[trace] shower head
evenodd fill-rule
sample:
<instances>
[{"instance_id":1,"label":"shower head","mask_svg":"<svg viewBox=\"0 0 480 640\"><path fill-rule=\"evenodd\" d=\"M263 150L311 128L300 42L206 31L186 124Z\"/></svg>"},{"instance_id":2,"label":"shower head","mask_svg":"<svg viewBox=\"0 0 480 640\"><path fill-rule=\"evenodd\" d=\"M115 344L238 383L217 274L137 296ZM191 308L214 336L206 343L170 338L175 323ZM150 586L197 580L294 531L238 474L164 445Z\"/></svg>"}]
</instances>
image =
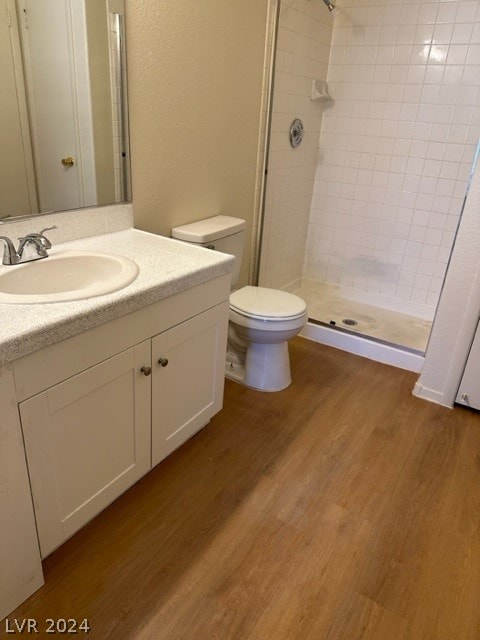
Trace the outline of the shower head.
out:
<instances>
[{"instance_id":1,"label":"shower head","mask_svg":"<svg viewBox=\"0 0 480 640\"><path fill-rule=\"evenodd\" d=\"M339 9L329 0L323 0L324 4L328 7L327 8L333 17L334 17L339 13L340 9Z\"/></svg>"}]
</instances>

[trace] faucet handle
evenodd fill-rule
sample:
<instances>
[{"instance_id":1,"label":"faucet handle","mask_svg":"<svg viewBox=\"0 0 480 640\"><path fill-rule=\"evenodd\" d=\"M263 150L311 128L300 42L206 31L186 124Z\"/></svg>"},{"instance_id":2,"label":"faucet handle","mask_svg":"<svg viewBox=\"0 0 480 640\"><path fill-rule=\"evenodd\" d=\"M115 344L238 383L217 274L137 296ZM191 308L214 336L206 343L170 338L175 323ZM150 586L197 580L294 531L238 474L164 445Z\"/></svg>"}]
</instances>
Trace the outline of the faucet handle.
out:
<instances>
[{"instance_id":1,"label":"faucet handle","mask_svg":"<svg viewBox=\"0 0 480 640\"><path fill-rule=\"evenodd\" d=\"M26 246L32 244L36 247L37 256L41 258L48 256L47 251L52 247L51 243L44 233L57 228L56 225L42 229L39 233L30 233L18 239L20 243L18 249L18 256L22 257Z\"/></svg>"},{"instance_id":2,"label":"faucet handle","mask_svg":"<svg viewBox=\"0 0 480 640\"><path fill-rule=\"evenodd\" d=\"M39 237L40 236L43 236L45 232L47 232L52 230L56 230L57 228L58 227L54 225L46 228L45 228L38 232Z\"/></svg>"},{"instance_id":3,"label":"faucet handle","mask_svg":"<svg viewBox=\"0 0 480 640\"><path fill-rule=\"evenodd\" d=\"M44 233L52 230L56 230L57 228L54 224L53 226L45 228L38 232L38 235L42 240L46 249L50 249L52 245L50 241L45 237Z\"/></svg>"},{"instance_id":4,"label":"faucet handle","mask_svg":"<svg viewBox=\"0 0 480 640\"><path fill-rule=\"evenodd\" d=\"M28 234L24 237L18 238L21 243L21 248L23 248L25 242L32 241L36 241L42 244L45 249L50 249L52 245L48 238L44 234L44 233L58 228L56 226L52 226L43 229L37 233L32 233Z\"/></svg>"}]
</instances>

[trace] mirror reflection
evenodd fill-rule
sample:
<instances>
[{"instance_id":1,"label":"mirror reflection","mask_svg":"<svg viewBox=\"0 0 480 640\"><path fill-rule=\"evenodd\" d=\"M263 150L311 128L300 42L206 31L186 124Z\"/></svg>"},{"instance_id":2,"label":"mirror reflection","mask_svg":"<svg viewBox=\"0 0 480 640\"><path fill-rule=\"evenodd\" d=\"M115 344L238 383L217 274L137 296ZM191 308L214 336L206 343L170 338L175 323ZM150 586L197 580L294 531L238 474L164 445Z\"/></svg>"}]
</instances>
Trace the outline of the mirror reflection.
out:
<instances>
[{"instance_id":1,"label":"mirror reflection","mask_svg":"<svg viewBox=\"0 0 480 640\"><path fill-rule=\"evenodd\" d=\"M131 196L127 107L123 0L0 0L0 221L15 216L71 209L130 200Z\"/></svg>"}]
</instances>

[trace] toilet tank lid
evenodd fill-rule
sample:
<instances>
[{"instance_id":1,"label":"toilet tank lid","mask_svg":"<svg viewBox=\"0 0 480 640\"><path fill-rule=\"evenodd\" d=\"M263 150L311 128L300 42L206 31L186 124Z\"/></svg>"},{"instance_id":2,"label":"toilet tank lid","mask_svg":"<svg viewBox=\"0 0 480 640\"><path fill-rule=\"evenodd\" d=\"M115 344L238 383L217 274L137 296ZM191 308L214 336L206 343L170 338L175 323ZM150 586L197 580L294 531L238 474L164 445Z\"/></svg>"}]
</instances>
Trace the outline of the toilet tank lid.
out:
<instances>
[{"instance_id":1,"label":"toilet tank lid","mask_svg":"<svg viewBox=\"0 0 480 640\"><path fill-rule=\"evenodd\" d=\"M246 225L245 220L229 216L220 215L188 224L172 228L171 233L173 238L196 243L203 243L212 241L232 235L245 229Z\"/></svg>"}]
</instances>

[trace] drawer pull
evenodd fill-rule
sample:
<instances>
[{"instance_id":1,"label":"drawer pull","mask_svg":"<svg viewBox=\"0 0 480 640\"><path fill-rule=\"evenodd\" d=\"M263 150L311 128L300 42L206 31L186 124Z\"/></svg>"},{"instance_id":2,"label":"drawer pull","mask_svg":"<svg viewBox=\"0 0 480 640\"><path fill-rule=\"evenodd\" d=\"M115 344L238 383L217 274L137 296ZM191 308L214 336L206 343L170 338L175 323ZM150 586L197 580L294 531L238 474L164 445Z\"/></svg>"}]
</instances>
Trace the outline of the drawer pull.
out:
<instances>
[{"instance_id":1,"label":"drawer pull","mask_svg":"<svg viewBox=\"0 0 480 640\"><path fill-rule=\"evenodd\" d=\"M165 367L167 366L169 361L168 360L167 358L159 358L158 363L159 364L163 367Z\"/></svg>"}]
</instances>

